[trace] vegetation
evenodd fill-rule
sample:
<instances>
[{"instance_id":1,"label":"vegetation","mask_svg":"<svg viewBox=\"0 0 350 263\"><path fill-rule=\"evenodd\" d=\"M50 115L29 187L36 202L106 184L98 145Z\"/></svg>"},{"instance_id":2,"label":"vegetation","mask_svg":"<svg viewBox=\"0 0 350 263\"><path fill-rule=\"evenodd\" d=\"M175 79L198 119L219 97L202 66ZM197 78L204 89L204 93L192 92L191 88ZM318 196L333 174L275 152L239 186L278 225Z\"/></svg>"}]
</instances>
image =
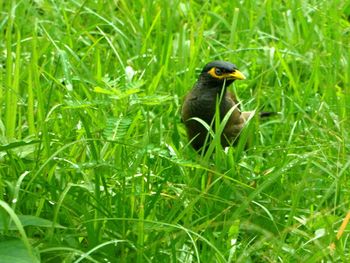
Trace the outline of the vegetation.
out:
<instances>
[{"instance_id":1,"label":"vegetation","mask_svg":"<svg viewBox=\"0 0 350 263\"><path fill-rule=\"evenodd\" d=\"M0 257L3 262L324 262L344 262L350 258L349 227L337 241L336 234L350 207L350 112L350 5L348 1L250 1L153 1L149 0L121 1L74 0L66 1L0 1L1 13L0 146ZM236 82L234 89L241 101L243 110L264 110L281 112L278 116L262 121L255 117L244 131L238 147L222 150L217 143L207 155L197 155L189 145L179 116L183 97L193 85L202 67L208 62L218 59L234 62L247 77L245 81Z\"/></svg>"}]
</instances>

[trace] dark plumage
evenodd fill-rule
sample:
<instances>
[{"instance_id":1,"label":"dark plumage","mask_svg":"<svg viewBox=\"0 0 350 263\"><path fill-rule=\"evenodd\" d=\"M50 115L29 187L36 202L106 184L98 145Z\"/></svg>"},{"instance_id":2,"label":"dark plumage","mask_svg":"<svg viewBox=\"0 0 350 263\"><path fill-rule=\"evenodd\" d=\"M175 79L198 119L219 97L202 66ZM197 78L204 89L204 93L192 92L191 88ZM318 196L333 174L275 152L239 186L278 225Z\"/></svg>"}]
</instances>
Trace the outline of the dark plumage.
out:
<instances>
[{"instance_id":1,"label":"dark plumage","mask_svg":"<svg viewBox=\"0 0 350 263\"><path fill-rule=\"evenodd\" d=\"M204 145L207 137L207 129L199 122L191 118L198 118L203 120L209 125L211 125L215 116L216 104L222 93L223 95L219 107L221 121L227 113L232 107L236 106L228 120L221 136L221 143L223 147L231 145L235 142L246 122L250 117L253 112L241 112L238 107L236 98L233 94L227 91L227 87L231 85L236 80L241 80L245 79L244 75L237 69L236 65L229 62L219 61L214 61L205 65L197 81L192 89L185 98L182 108L182 119L187 129L188 136L192 146L196 150L200 150L203 146L207 147L208 145Z\"/></svg>"}]
</instances>

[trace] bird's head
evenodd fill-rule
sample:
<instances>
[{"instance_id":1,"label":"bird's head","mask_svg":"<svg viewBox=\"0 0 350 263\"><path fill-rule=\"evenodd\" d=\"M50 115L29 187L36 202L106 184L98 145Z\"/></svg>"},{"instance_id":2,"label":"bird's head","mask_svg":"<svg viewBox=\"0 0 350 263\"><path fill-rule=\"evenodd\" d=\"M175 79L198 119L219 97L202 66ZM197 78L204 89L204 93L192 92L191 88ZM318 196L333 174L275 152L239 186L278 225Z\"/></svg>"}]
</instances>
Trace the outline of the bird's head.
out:
<instances>
[{"instance_id":1,"label":"bird's head","mask_svg":"<svg viewBox=\"0 0 350 263\"><path fill-rule=\"evenodd\" d=\"M229 62L221 61L213 61L204 66L199 78L200 82L210 88L217 88L221 89L222 87L226 87L233 83L236 80L242 80L246 77L237 69L236 65Z\"/></svg>"}]
</instances>

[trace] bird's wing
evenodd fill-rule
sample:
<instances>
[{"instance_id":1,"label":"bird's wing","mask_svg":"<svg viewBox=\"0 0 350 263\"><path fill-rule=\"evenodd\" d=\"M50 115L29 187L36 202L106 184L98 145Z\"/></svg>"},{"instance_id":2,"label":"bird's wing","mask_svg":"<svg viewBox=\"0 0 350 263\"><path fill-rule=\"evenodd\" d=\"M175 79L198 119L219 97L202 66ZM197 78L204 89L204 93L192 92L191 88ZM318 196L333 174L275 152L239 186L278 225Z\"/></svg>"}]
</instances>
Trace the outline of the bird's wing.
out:
<instances>
[{"instance_id":1,"label":"bird's wing","mask_svg":"<svg viewBox=\"0 0 350 263\"><path fill-rule=\"evenodd\" d=\"M244 111L246 112L241 112L241 117L244 121L245 122L246 122L252 118L255 114L255 111Z\"/></svg>"},{"instance_id":2,"label":"bird's wing","mask_svg":"<svg viewBox=\"0 0 350 263\"><path fill-rule=\"evenodd\" d=\"M240 105L234 93L230 92L227 92L228 95L231 100L233 101L234 105L237 105L238 109L240 109Z\"/></svg>"}]
</instances>

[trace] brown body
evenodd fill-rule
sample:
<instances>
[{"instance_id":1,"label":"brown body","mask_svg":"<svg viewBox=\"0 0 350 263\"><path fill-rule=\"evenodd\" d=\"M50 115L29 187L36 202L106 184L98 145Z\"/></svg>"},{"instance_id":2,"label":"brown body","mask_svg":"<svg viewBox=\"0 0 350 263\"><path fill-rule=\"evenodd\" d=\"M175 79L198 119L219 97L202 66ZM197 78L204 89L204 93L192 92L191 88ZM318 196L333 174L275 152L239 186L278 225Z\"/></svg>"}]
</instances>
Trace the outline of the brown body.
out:
<instances>
[{"instance_id":1,"label":"brown body","mask_svg":"<svg viewBox=\"0 0 350 263\"><path fill-rule=\"evenodd\" d=\"M214 123L213 120L215 118L216 106L217 100L219 103L220 119L221 121L232 108L234 109L226 124L221 137L221 144L224 147L234 144L246 122L249 118L252 112L240 112L235 96L231 93L227 91L227 87L236 79L244 79L243 74L237 70L235 65L227 62L219 61L215 61L206 65L193 88L185 98L182 109L182 119L187 129L188 136L192 146L196 150L200 150L203 146L207 147L210 142L207 130L203 124L194 118L198 118L206 122L209 126ZM224 94L220 102L219 99L221 94Z\"/></svg>"}]
</instances>

